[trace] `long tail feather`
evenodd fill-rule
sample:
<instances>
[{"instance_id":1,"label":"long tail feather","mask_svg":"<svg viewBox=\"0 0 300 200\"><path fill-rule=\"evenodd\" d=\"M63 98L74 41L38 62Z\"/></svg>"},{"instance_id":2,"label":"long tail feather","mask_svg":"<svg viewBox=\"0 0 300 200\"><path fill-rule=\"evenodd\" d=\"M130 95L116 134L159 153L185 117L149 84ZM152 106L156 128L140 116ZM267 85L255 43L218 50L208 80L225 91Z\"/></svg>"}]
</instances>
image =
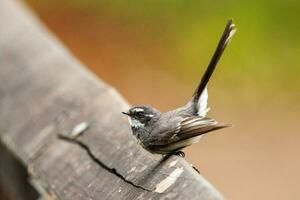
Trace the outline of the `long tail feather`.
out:
<instances>
[{"instance_id":1,"label":"long tail feather","mask_svg":"<svg viewBox=\"0 0 300 200\"><path fill-rule=\"evenodd\" d=\"M196 105L199 100L200 96L205 88L210 78L213 73L220 58L231 38L234 34L236 30L234 25L232 19L230 19L227 24L223 33L220 39L217 47L209 64L197 88L194 93L193 98L193 100L195 104Z\"/></svg>"}]
</instances>

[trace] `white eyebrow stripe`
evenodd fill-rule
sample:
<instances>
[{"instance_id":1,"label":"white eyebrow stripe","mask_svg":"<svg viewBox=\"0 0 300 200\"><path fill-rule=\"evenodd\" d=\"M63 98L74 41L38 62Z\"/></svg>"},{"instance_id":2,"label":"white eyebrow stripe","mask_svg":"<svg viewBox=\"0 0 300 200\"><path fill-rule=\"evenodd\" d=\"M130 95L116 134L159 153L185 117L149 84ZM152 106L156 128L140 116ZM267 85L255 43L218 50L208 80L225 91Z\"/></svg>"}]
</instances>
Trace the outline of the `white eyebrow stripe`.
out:
<instances>
[{"instance_id":1,"label":"white eyebrow stripe","mask_svg":"<svg viewBox=\"0 0 300 200\"><path fill-rule=\"evenodd\" d=\"M151 114L146 114L143 116L149 117L153 117L155 115Z\"/></svg>"},{"instance_id":2,"label":"white eyebrow stripe","mask_svg":"<svg viewBox=\"0 0 300 200\"><path fill-rule=\"evenodd\" d=\"M133 111L138 112L144 112L144 109L140 108L136 108L134 109L133 110Z\"/></svg>"}]
</instances>

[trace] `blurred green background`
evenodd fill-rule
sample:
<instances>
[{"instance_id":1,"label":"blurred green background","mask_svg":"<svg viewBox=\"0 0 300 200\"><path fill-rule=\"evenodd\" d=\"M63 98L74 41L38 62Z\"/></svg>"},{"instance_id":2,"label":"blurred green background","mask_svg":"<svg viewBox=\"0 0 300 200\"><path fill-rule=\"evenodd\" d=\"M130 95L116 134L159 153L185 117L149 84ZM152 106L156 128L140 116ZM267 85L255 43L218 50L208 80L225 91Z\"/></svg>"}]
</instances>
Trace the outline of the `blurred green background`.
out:
<instances>
[{"instance_id":1,"label":"blurred green background","mask_svg":"<svg viewBox=\"0 0 300 200\"><path fill-rule=\"evenodd\" d=\"M300 2L295 0L280 1L276 0L258 1L226 1L222 0L214 1L202 0L198 1L170 0L163 1L153 0L132 1L74 0L26 0L29 4L48 26L71 50L76 56L101 78L118 89L128 100L131 104L148 104L165 111L184 104L188 101L210 59L227 20L233 18L238 30L227 49L209 85L209 104L212 109L208 114L220 121L235 124L233 128L206 135L200 143L186 149L187 159L200 169L201 173L228 199L234 200L271 199L300 199L300 161L299 157L300 147L299 121L300 113L300 69L299 65L300 45Z\"/></svg>"}]
</instances>

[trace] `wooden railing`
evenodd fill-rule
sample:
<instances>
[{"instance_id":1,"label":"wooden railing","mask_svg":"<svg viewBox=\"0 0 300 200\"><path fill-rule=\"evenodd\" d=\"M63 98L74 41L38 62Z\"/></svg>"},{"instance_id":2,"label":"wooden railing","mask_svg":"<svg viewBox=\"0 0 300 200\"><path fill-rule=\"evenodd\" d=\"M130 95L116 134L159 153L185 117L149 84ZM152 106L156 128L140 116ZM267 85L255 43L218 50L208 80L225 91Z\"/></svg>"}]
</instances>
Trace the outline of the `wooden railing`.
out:
<instances>
[{"instance_id":1,"label":"wooden railing","mask_svg":"<svg viewBox=\"0 0 300 200\"><path fill-rule=\"evenodd\" d=\"M163 160L162 156L149 153L138 145L131 133L128 123L120 113L129 107L123 98L110 86L101 81L66 50L63 46L36 18L19 0L0 0L0 135L1 149L5 148L12 158L8 159L4 158L3 150L0 154L1 163L0 168L0 188L12 199L31 199L25 196L35 192L25 192L18 188L17 184L25 185L28 179L38 193L49 199L180 199L194 199L201 200L208 199L219 200L223 199L219 193L183 159L177 156L172 156L167 159ZM24 167L26 175L16 176ZM10 163L6 160L16 159ZM11 188L16 188L12 193Z\"/></svg>"}]
</instances>

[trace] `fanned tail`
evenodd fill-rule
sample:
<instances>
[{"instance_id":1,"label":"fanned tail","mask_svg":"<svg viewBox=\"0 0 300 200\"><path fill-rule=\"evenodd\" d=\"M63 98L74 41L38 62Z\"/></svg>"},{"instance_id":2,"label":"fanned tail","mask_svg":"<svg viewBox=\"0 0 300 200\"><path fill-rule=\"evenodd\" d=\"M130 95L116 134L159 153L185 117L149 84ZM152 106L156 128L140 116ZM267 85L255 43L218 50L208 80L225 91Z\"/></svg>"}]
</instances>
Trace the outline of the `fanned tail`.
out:
<instances>
[{"instance_id":1,"label":"fanned tail","mask_svg":"<svg viewBox=\"0 0 300 200\"><path fill-rule=\"evenodd\" d=\"M193 95L194 106L195 105L197 105L200 97L202 93L206 87L209 80L214 71L219 60L227 45L230 41L231 38L234 34L236 30L234 25L232 19L230 19L227 24L223 33L220 39L217 47L209 64L207 68L207 69L202 77L200 82L198 86Z\"/></svg>"}]
</instances>

